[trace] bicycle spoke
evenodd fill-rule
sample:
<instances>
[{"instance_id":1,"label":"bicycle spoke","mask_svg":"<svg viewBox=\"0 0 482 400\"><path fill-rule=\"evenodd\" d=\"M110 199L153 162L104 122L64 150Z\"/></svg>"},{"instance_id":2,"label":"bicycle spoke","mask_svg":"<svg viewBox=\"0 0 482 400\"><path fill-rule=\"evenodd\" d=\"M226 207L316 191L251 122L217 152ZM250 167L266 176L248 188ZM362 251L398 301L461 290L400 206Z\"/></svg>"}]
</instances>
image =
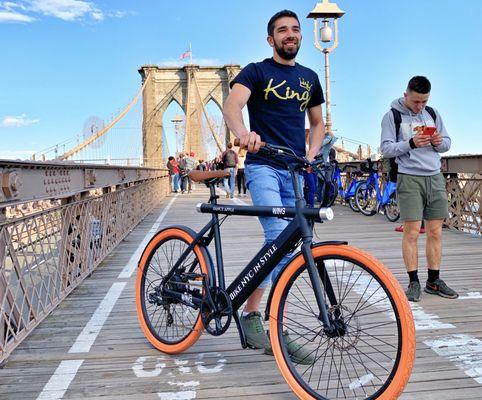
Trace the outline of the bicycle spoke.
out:
<instances>
[{"instance_id":1,"label":"bicycle spoke","mask_svg":"<svg viewBox=\"0 0 482 400\"><path fill-rule=\"evenodd\" d=\"M338 399L366 398L375 394L386 382L396 364L399 349L398 338L398 322L389 318L396 313L387 294L386 290L372 274L357 264L343 259L327 259L316 261L321 278L324 273L331 282L338 304L329 306L327 310L332 319L339 318L345 323L343 333L330 338L326 335L322 322L318 320L318 311L314 302L313 289L305 266L289 285L289 296L284 298L282 323L283 329L289 330L290 338L312 363L308 367L292 360L290 365L300 380L324 397ZM322 290L326 299L326 291Z\"/></svg>"},{"instance_id":2,"label":"bicycle spoke","mask_svg":"<svg viewBox=\"0 0 482 400\"><path fill-rule=\"evenodd\" d=\"M144 303L146 319L159 338L168 343L176 343L181 341L194 330L197 321L199 310L192 309L173 297L162 294L161 283L166 273L170 272L179 259L185 252L190 244L177 237L173 237L160 243L153 253L148 264L143 271L145 299ZM185 271L199 273L201 269L197 255L194 250L185 254L185 258L170 280L165 283L169 289L176 291L182 287L182 291L190 289L190 282L181 277ZM151 294L162 299L162 307L155 302L149 301Z\"/></svg>"}]
</instances>

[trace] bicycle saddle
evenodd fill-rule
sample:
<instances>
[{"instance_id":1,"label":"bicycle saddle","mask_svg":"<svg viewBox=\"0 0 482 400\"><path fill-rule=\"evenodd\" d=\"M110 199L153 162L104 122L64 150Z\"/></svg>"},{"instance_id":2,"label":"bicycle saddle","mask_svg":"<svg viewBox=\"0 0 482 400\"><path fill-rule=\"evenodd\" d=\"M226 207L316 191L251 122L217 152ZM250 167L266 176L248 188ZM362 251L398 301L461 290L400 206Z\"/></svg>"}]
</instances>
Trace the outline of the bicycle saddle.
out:
<instances>
[{"instance_id":1,"label":"bicycle saddle","mask_svg":"<svg viewBox=\"0 0 482 400\"><path fill-rule=\"evenodd\" d=\"M188 175L193 181L197 182L201 182L206 181L212 179L219 179L226 178L230 176L230 173L222 170L210 171L191 170Z\"/></svg>"}]
</instances>

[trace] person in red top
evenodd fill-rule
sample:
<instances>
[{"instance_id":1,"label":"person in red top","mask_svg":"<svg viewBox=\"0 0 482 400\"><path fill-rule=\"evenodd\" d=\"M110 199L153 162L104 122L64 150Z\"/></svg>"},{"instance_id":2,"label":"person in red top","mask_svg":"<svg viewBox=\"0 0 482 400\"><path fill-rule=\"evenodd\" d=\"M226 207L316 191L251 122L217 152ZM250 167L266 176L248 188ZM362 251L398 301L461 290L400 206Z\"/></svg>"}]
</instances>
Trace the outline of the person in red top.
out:
<instances>
[{"instance_id":1,"label":"person in red top","mask_svg":"<svg viewBox=\"0 0 482 400\"><path fill-rule=\"evenodd\" d=\"M172 192L177 192L180 190L179 183L180 175L180 171L178 163L176 159L172 156L170 156L166 165L169 171L169 175L171 180L171 188Z\"/></svg>"}]
</instances>

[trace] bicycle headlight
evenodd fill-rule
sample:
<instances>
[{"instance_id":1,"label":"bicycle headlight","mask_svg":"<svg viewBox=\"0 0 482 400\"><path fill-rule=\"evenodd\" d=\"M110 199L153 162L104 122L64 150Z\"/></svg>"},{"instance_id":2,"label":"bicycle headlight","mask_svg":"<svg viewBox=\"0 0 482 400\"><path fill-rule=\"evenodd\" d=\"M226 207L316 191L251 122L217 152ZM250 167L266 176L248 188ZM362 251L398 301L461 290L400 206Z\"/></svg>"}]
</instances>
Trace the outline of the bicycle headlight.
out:
<instances>
[{"instance_id":1,"label":"bicycle headlight","mask_svg":"<svg viewBox=\"0 0 482 400\"><path fill-rule=\"evenodd\" d=\"M319 216L321 220L326 220L331 221L334 217L334 212L332 208L330 207L323 207L319 209Z\"/></svg>"}]
</instances>

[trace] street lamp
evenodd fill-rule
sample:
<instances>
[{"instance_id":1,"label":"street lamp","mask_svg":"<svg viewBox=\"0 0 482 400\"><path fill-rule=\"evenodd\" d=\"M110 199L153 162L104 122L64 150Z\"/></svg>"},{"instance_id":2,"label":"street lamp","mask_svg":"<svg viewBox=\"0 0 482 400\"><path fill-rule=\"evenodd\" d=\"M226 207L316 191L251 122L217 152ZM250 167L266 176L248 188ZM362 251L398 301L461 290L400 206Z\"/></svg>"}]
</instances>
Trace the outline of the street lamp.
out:
<instances>
[{"instance_id":1,"label":"street lamp","mask_svg":"<svg viewBox=\"0 0 482 400\"><path fill-rule=\"evenodd\" d=\"M183 121L182 117L177 114L176 114L171 121L174 125L175 137L175 151L176 157L178 154L178 140L179 128L179 124L183 122Z\"/></svg>"},{"instance_id":2,"label":"street lamp","mask_svg":"<svg viewBox=\"0 0 482 400\"><path fill-rule=\"evenodd\" d=\"M337 20L345 14L335 3L329 3L329 0L323 0L323 3L317 3L314 9L308 14L307 18L314 18L314 44L317 49L324 53L325 57L325 90L326 112L326 132L332 133L331 105L330 96L329 62L329 53L333 51L338 45L338 27ZM318 18L322 18L322 26L319 33L318 32L319 27L318 22ZM332 46L328 47L324 47L320 42L320 38L322 43L326 43L327 44L333 42ZM330 22L332 23L334 30L334 38L332 29L330 26Z\"/></svg>"}]
</instances>

